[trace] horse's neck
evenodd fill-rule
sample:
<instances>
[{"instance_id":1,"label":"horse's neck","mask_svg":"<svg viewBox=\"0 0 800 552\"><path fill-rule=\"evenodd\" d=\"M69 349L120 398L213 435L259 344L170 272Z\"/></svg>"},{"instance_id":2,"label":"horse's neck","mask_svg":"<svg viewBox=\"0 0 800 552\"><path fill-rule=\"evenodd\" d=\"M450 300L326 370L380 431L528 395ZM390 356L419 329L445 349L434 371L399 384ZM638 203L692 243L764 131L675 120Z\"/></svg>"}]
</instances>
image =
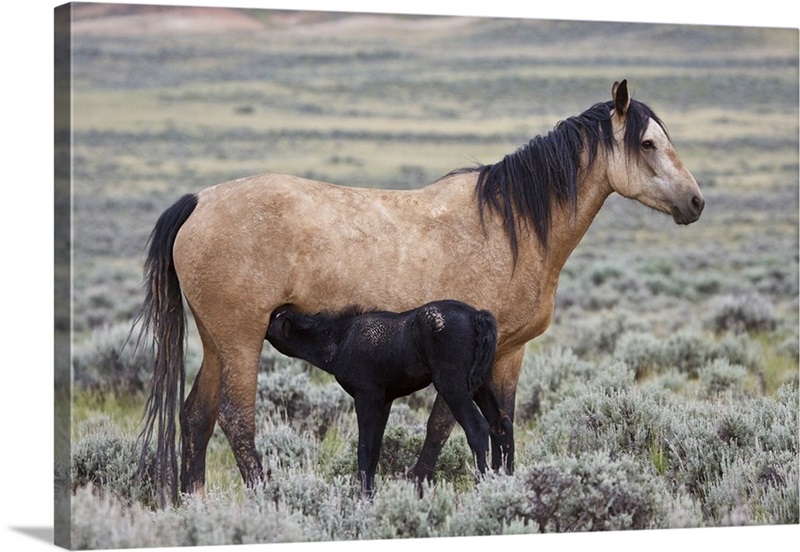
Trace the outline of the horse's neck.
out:
<instances>
[{"instance_id":1,"label":"horse's neck","mask_svg":"<svg viewBox=\"0 0 800 552\"><path fill-rule=\"evenodd\" d=\"M579 184L578 200L575 209L570 205L557 206L553 211L552 225L548 238L548 246L546 252L534 235L520 242L520 252L511 287L506 288L512 305L507 327L511 328L509 344L523 344L544 332L550 324L555 306L555 299L560 273L569 256L583 237L611 191L607 181L599 175L588 174Z\"/></svg>"},{"instance_id":2,"label":"horse's neck","mask_svg":"<svg viewBox=\"0 0 800 552\"><path fill-rule=\"evenodd\" d=\"M548 244L548 249L542 260L548 267L550 271L560 272L568 258L585 234L607 198L611 194L612 190L607 178L601 170L596 169L584 174L579 184L578 200L575 208L570 205L562 205L555 208L553 213L552 226Z\"/></svg>"}]
</instances>

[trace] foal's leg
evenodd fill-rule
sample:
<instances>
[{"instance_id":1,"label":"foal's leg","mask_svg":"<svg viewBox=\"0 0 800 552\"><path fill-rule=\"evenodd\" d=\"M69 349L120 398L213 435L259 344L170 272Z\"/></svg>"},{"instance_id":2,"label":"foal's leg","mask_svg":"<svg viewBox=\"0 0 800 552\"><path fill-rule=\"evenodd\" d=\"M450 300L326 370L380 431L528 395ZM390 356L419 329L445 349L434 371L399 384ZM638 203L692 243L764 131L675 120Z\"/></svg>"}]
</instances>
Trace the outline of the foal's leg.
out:
<instances>
[{"instance_id":1,"label":"foal's leg","mask_svg":"<svg viewBox=\"0 0 800 552\"><path fill-rule=\"evenodd\" d=\"M490 380L480 387L475 393L474 400L481 412L489 423L492 449L492 469L496 471L503 464L508 474L513 473L513 459L514 449L513 424L510 418L501 408Z\"/></svg>"},{"instance_id":2,"label":"foal's leg","mask_svg":"<svg viewBox=\"0 0 800 552\"><path fill-rule=\"evenodd\" d=\"M385 402L382 391L376 395L368 393L360 393L355 396L355 406L358 424L359 435L358 440L358 465L362 494L371 497L374 492L374 479L380 455L382 441L392 402Z\"/></svg>"},{"instance_id":3,"label":"foal's leg","mask_svg":"<svg viewBox=\"0 0 800 552\"><path fill-rule=\"evenodd\" d=\"M426 436L419 458L413 470L414 477L421 489L421 482L431 478L440 453L452 430L456 421L440 392L436 398L435 402L428 420ZM493 371L493 381L502 409L513 423L516 388L524 352L524 346L509 355L496 356ZM498 467L501 463L501 456L500 445L492 439L492 463ZM512 441L506 462L513 471L513 459L514 445Z\"/></svg>"},{"instance_id":4,"label":"foal's leg","mask_svg":"<svg viewBox=\"0 0 800 552\"><path fill-rule=\"evenodd\" d=\"M420 493L422 493L422 483L426 480L431 480L438 458L444 445L452 431L456 421L440 392L436 397L432 410L427 423L426 436L417 462L412 472Z\"/></svg>"},{"instance_id":5,"label":"foal's leg","mask_svg":"<svg viewBox=\"0 0 800 552\"><path fill-rule=\"evenodd\" d=\"M181 420L182 453L181 492L204 494L206 455L207 445L212 435L220 407L221 361L212 340L199 319L195 318L203 345L203 357L202 364L191 390L185 402L183 416Z\"/></svg>"},{"instance_id":6,"label":"foal's leg","mask_svg":"<svg viewBox=\"0 0 800 552\"><path fill-rule=\"evenodd\" d=\"M482 474L486 472L490 428L488 422L481 414L470 396L466 393L459 395L454 395L446 391L443 395L448 404L453 415L465 432L468 444L474 455L478 471Z\"/></svg>"},{"instance_id":7,"label":"foal's leg","mask_svg":"<svg viewBox=\"0 0 800 552\"><path fill-rule=\"evenodd\" d=\"M225 356L223 365L221 403L219 414L219 423L229 442L243 479L248 488L255 488L263 482L265 476L260 455L255 447L255 403L257 388L257 379L260 350L253 348Z\"/></svg>"},{"instance_id":8,"label":"foal's leg","mask_svg":"<svg viewBox=\"0 0 800 552\"><path fill-rule=\"evenodd\" d=\"M432 382L440 397L445 401L454 418L463 428L469 445L475 457L477 467L480 473L485 473L487 456L489 445L489 423L482 415L473 401L473 392L468 381L469 376L464 370L464 363L456 360L452 362L432 362L430 367Z\"/></svg>"}]
</instances>

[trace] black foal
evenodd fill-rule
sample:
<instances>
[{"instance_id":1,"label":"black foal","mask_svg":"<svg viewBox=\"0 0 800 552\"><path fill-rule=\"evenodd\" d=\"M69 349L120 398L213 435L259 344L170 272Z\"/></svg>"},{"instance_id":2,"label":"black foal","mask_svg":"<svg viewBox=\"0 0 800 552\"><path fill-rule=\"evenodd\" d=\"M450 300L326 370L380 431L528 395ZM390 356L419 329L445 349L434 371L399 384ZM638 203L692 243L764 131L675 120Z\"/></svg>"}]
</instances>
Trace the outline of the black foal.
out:
<instances>
[{"instance_id":1,"label":"black foal","mask_svg":"<svg viewBox=\"0 0 800 552\"><path fill-rule=\"evenodd\" d=\"M393 400L423 388L432 383L464 430L479 471L485 473L490 434L508 471L512 470L513 430L511 420L501 409L492 385L492 373L497 337L496 321L491 313L456 301L437 301L403 313L385 312L364 312L354 309L339 313L302 314L288 305L276 309L272 314L266 338L277 350L287 355L303 359L333 375L346 392L354 398L359 431L358 464L363 492L371 495L384 431ZM494 466L499 468L500 460L492 458Z\"/></svg>"}]
</instances>

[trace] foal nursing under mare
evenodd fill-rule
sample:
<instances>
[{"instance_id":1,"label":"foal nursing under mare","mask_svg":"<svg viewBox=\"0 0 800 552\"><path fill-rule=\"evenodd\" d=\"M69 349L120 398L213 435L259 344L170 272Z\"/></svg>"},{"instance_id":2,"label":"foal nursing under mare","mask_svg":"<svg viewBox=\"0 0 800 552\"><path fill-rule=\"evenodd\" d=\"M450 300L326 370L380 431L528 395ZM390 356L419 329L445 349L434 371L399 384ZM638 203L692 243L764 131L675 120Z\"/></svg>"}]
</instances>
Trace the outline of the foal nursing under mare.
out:
<instances>
[{"instance_id":1,"label":"foal nursing under mare","mask_svg":"<svg viewBox=\"0 0 800 552\"><path fill-rule=\"evenodd\" d=\"M705 204L695 179L679 159L663 125L649 107L630 98L625 80L612 86L612 99L566 120L494 164L456 171L421 189L405 191L343 187L285 175L263 174L220 184L183 197L161 215L153 231L145 264L146 294L141 314L142 331L152 336L156 357L143 434L144 449L155 442L157 460L155 484L164 503L167 489L178 500L176 414L180 421L180 489L185 492L204 492L206 447L217 421L227 437L244 481L254 488L264 477L261 457L255 447L255 402L259 359L270 315L278 307L289 303L302 312L339 311L355 303L371 309L401 312L432 301L449 298L491 311L497 319L498 334L493 379L502 408L513 419L516 387L526 343L546 330L551 320L560 270L612 191L672 216L677 224L697 221ZM429 476L455 421L440 394L429 418L424 445L413 473L420 480ZM188 397L183 401L185 377L184 356L185 321L184 298L194 316L203 346L203 361Z\"/></svg>"},{"instance_id":2,"label":"foal nursing under mare","mask_svg":"<svg viewBox=\"0 0 800 552\"><path fill-rule=\"evenodd\" d=\"M514 467L510 454L513 443L513 426L507 415L502 412L491 382L497 336L496 321L490 312L477 310L463 303L452 301L435 301L404 313L382 312L362 312L356 308L340 313L303 314L286 305L273 311L266 338L281 353L302 359L335 376L337 381L354 399L358 425L358 464L362 492L368 495L372 493L384 430L394 400L419 390L432 383L464 431L480 473L485 473L490 431L510 472Z\"/></svg>"}]
</instances>

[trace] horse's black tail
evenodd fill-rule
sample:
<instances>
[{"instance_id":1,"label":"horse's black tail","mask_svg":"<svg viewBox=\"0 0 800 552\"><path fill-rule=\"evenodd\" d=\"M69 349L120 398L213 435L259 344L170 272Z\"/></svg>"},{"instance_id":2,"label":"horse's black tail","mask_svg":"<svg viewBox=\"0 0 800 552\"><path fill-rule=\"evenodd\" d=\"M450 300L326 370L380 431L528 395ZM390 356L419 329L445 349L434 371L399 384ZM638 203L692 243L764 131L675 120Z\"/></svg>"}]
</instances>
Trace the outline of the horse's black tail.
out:
<instances>
[{"instance_id":1,"label":"horse's black tail","mask_svg":"<svg viewBox=\"0 0 800 552\"><path fill-rule=\"evenodd\" d=\"M470 392L473 393L489 378L491 378L494 363L497 340L497 324L495 318L490 311L480 310L473 314L473 324L476 335L476 344L473 365L470 371L469 379L470 387Z\"/></svg>"},{"instance_id":2,"label":"horse's black tail","mask_svg":"<svg viewBox=\"0 0 800 552\"><path fill-rule=\"evenodd\" d=\"M197 206L197 195L187 193L160 216L149 238L149 248L144 266L146 293L141 309L137 316L137 323L141 322L140 339L149 334L154 352L155 363L150 389L150 394L145 407L145 422L140 437L142 447L139 462L139 473L141 478L147 472L148 455L155 433L155 465L152 473L154 489L158 496L162 507L166 506L166 494L168 488L173 504L178 501L178 461L176 421L176 406L178 415L182 416L185 375L184 355L186 318L180 285L173 262L173 248L178 231Z\"/></svg>"}]
</instances>

